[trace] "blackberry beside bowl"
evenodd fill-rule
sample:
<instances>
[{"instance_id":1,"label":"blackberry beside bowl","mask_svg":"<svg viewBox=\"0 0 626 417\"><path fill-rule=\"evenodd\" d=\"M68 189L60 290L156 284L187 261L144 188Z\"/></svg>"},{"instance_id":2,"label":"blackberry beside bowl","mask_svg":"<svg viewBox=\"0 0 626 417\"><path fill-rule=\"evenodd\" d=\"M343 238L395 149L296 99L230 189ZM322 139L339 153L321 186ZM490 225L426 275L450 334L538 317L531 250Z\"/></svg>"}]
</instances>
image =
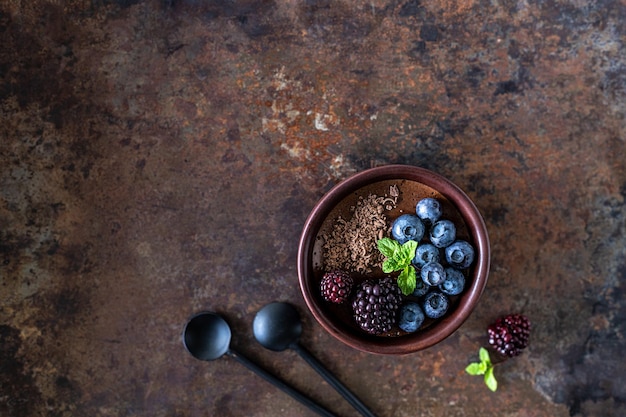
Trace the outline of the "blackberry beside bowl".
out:
<instances>
[{"instance_id":1,"label":"blackberry beside bowl","mask_svg":"<svg viewBox=\"0 0 626 417\"><path fill-rule=\"evenodd\" d=\"M439 174L419 167L404 165L388 165L362 171L342 181L325 194L314 207L306 220L299 243L297 268L300 288L308 308L318 323L335 338L349 346L368 353L390 355L407 354L428 348L442 341L456 331L469 316L479 301L487 282L490 262L490 248L488 235L484 221L475 204L459 187ZM390 227L392 221L404 213L415 213L416 202L427 197L436 198L442 206L444 218L452 220L457 228L457 238L468 241L475 248L475 260L466 272L465 290L459 295L450 298L450 308L442 319L428 320L415 332L407 333L396 328L382 335L369 334L357 325L349 302L339 305L331 303L323 299L320 289L323 274L328 271L324 248L325 241L333 232L339 217L345 221L351 218L355 207L372 195L389 198L389 203L385 210L386 228ZM387 276L378 265L369 269L350 272L356 284L369 279L379 279Z\"/></svg>"}]
</instances>

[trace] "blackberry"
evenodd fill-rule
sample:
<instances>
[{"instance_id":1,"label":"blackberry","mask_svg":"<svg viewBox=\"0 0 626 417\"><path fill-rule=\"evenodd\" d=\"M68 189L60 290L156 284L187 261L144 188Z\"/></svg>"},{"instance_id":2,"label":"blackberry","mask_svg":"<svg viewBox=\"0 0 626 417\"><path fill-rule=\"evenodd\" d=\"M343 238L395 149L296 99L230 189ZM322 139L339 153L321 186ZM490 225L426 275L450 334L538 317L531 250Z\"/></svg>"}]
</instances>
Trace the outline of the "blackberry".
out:
<instances>
[{"instance_id":1,"label":"blackberry","mask_svg":"<svg viewBox=\"0 0 626 417\"><path fill-rule=\"evenodd\" d=\"M365 281L357 288L355 297L352 303L354 318L361 328L368 333L377 335L390 331L397 320L397 312L402 302L402 293L394 278L388 277L379 280L369 280Z\"/></svg>"},{"instance_id":2,"label":"blackberry","mask_svg":"<svg viewBox=\"0 0 626 417\"><path fill-rule=\"evenodd\" d=\"M487 328L489 344L498 352L504 356L509 357L513 357L518 355L528 346L530 329L531 327L529 319L521 314L511 314L498 319Z\"/></svg>"},{"instance_id":3,"label":"blackberry","mask_svg":"<svg viewBox=\"0 0 626 417\"><path fill-rule=\"evenodd\" d=\"M322 295L325 300L333 303L340 304L344 302L348 299L353 286L353 281L347 272L339 270L335 270L325 273L322 278L320 286Z\"/></svg>"}]
</instances>

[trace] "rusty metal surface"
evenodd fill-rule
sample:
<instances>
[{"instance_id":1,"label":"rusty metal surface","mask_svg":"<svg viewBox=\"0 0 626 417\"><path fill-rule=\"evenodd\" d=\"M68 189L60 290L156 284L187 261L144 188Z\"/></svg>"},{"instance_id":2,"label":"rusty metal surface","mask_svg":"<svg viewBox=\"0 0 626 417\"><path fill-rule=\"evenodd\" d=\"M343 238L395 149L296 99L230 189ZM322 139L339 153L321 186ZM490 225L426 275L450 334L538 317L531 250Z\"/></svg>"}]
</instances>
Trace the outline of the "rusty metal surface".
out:
<instances>
[{"instance_id":1,"label":"rusty metal surface","mask_svg":"<svg viewBox=\"0 0 626 417\"><path fill-rule=\"evenodd\" d=\"M381 0L365 2L315 0L299 1L86 1L4 0L0 5L0 414L4 416L311 416L309 411L228 358L204 364L186 354L179 338L185 321L193 313L207 308L223 313L234 328L233 344L340 415L356 413L292 352L268 352L255 343L250 331L253 314L268 301L283 300L297 305L305 321L303 343L380 416L622 416L626 414L625 324L626 229L626 5L623 0L526 2ZM295 255L301 226L316 200L337 181L371 166L390 163L412 164L437 171L454 181L472 197L486 219L493 250L490 280L478 309L451 338L427 351L401 357L371 356L341 345L322 330L306 311L297 286ZM462 371L485 342L485 328L497 315L511 312L525 312L534 323L531 345L523 355L496 368L501 388L495 393Z\"/></svg>"}]
</instances>

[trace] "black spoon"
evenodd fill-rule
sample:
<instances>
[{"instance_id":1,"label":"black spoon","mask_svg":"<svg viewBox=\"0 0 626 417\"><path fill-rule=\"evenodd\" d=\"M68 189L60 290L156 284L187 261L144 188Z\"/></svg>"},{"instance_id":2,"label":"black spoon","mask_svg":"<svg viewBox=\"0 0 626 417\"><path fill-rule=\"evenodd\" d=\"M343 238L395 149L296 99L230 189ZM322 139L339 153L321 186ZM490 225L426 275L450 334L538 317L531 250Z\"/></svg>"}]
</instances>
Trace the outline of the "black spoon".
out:
<instances>
[{"instance_id":1,"label":"black spoon","mask_svg":"<svg viewBox=\"0 0 626 417\"><path fill-rule=\"evenodd\" d=\"M335 415L322 407L314 401L244 356L230 348L231 330L227 322L219 314L211 312L202 312L192 317L185 326L183 334L183 343L186 349L191 355L200 360L211 361L219 358L226 354L233 358L261 377L306 406L311 410L324 417L335 417Z\"/></svg>"},{"instance_id":2,"label":"black spoon","mask_svg":"<svg viewBox=\"0 0 626 417\"><path fill-rule=\"evenodd\" d=\"M302 325L299 313L292 305L282 302L275 302L267 305L257 312L253 322L253 330L256 340L262 345L270 350L281 351L290 348L294 350L311 366L358 411L365 417L376 417L373 413L346 387L309 352L299 343L299 338L302 332Z\"/></svg>"}]
</instances>

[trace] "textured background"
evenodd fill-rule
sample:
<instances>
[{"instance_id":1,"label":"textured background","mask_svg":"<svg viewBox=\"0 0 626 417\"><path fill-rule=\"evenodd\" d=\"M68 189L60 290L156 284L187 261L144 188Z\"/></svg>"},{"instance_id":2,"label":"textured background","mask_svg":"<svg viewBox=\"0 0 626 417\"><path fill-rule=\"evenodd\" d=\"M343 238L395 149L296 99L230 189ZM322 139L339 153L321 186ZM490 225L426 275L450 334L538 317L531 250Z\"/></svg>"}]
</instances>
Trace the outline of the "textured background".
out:
<instances>
[{"instance_id":1,"label":"textured background","mask_svg":"<svg viewBox=\"0 0 626 417\"><path fill-rule=\"evenodd\" d=\"M4 416L312 416L303 407L228 358L205 364L188 356L179 340L186 318L200 309L224 312L234 330L233 344L342 416L356 413L292 352L268 352L255 343L249 331L254 312L269 301L286 300L298 306L305 321L303 343L381 416L626 416L625 307L623 286L626 275L626 1L401 0L341 1L319 0L229 1L0 0L0 414ZM326 334L307 312L296 283L296 248L302 225L314 203L331 186L354 172L392 162L429 168L451 178L475 200L487 223L493 251L490 280L478 309L450 339L426 351L402 357L373 356L350 349ZM496 394L462 371L485 342L485 327L500 314L522 311L534 322L531 344L522 356L495 368L501 386Z\"/></svg>"}]
</instances>

